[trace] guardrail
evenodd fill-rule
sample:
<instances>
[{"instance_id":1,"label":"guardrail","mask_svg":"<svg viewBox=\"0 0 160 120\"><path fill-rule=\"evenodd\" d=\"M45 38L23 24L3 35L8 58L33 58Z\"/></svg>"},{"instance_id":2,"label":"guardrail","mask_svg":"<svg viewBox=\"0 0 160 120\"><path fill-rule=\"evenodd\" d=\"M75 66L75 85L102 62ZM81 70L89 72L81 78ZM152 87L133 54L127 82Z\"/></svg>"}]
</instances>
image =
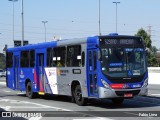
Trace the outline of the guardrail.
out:
<instances>
[{"instance_id":1,"label":"guardrail","mask_svg":"<svg viewBox=\"0 0 160 120\"><path fill-rule=\"evenodd\" d=\"M151 84L155 84L160 85L160 67L148 67L148 73L149 79L148 83Z\"/></svg>"}]
</instances>

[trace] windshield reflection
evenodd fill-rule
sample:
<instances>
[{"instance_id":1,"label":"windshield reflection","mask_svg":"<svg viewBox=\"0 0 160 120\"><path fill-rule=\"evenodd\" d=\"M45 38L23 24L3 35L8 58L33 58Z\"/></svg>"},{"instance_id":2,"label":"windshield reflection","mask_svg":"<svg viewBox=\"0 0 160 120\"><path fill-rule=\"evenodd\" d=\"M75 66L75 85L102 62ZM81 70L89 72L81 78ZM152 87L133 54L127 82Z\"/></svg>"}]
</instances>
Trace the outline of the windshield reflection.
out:
<instances>
[{"instance_id":1,"label":"windshield reflection","mask_svg":"<svg viewBox=\"0 0 160 120\"><path fill-rule=\"evenodd\" d=\"M113 77L130 77L139 76L143 75L146 71L146 61L145 57L144 50L143 48L101 48L102 56L101 67L102 65L102 72L106 75Z\"/></svg>"}]
</instances>

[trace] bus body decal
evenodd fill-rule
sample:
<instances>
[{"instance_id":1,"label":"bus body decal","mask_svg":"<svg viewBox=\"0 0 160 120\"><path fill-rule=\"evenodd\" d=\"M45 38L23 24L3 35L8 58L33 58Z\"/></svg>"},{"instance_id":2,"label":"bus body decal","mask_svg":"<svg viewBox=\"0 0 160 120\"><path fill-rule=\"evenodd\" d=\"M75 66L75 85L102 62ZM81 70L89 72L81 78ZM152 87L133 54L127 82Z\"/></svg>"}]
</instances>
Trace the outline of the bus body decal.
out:
<instances>
[{"instance_id":1,"label":"bus body decal","mask_svg":"<svg viewBox=\"0 0 160 120\"><path fill-rule=\"evenodd\" d=\"M57 68L45 68L46 76L48 81L48 85L49 85L52 93L54 94L58 94L57 81Z\"/></svg>"},{"instance_id":2,"label":"bus body decal","mask_svg":"<svg viewBox=\"0 0 160 120\"><path fill-rule=\"evenodd\" d=\"M44 89L42 84L42 80L38 80L40 81L40 92L44 92Z\"/></svg>"},{"instance_id":3,"label":"bus body decal","mask_svg":"<svg viewBox=\"0 0 160 120\"><path fill-rule=\"evenodd\" d=\"M38 85L37 80L37 74L35 68L34 71L34 82L37 88L37 83Z\"/></svg>"}]
</instances>

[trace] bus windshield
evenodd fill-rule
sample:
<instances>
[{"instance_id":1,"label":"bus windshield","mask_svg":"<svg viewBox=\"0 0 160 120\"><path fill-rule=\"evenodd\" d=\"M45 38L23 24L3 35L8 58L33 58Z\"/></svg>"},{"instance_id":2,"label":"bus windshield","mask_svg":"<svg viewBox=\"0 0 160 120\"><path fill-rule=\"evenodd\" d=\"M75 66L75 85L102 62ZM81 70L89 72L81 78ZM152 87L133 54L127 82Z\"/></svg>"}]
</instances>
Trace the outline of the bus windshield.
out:
<instances>
[{"instance_id":1,"label":"bus windshield","mask_svg":"<svg viewBox=\"0 0 160 120\"><path fill-rule=\"evenodd\" d=\"M103 74L104 74L111 77L131 77L142 76L146 71L147 70L146 65L146 61L144 52L145 52L144 48L140 48L138 47L136 48L132 47L128 48L120 47L106 47L108 48L102 47L104 48L101 48L102 55L102 59L101 64Z\"/></svg>"}]
</instances>

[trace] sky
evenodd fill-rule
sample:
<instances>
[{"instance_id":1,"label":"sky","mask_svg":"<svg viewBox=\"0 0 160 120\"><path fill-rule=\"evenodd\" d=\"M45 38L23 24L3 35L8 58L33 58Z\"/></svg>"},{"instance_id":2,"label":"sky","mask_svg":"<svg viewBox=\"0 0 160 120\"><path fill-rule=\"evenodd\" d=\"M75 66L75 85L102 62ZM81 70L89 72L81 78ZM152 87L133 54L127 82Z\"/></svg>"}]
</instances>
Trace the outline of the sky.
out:
<instances>
[{"instance_id":1,"label":"sky","mask_svg":"<svg viewBox=\"0 0 160 120\"><path fill-rule=\"evenodd\" d=\"M53 41L55 37L60 39L77 38L87 37L97 35L99 34L98 27L98 11L99 7L98 6L99 0L23 0L24 16L24 40L28 40L30 44L45 42L45 32L44 25L41 21L49 21L45 24L46 26L46 41ZM148 31L150 25L152 45L160 49L160 13L159 15L160 9L160 0L100 0L101 4L101 31L102 35L106 35L110 33L116 33L116 5L112 2L117 1L121 3L117 5L117 30L118 34L123 35L135 35L140 28L142 28ZM0 51L1 53L6 43L9 47L13 47L13 2L8 0L1 0L0 5ZM21 0L17 0L19 1L14 2L14 40L22 40L22 35L21 28L22 30L21 15Z\"/></svg>"}]
</instances>

